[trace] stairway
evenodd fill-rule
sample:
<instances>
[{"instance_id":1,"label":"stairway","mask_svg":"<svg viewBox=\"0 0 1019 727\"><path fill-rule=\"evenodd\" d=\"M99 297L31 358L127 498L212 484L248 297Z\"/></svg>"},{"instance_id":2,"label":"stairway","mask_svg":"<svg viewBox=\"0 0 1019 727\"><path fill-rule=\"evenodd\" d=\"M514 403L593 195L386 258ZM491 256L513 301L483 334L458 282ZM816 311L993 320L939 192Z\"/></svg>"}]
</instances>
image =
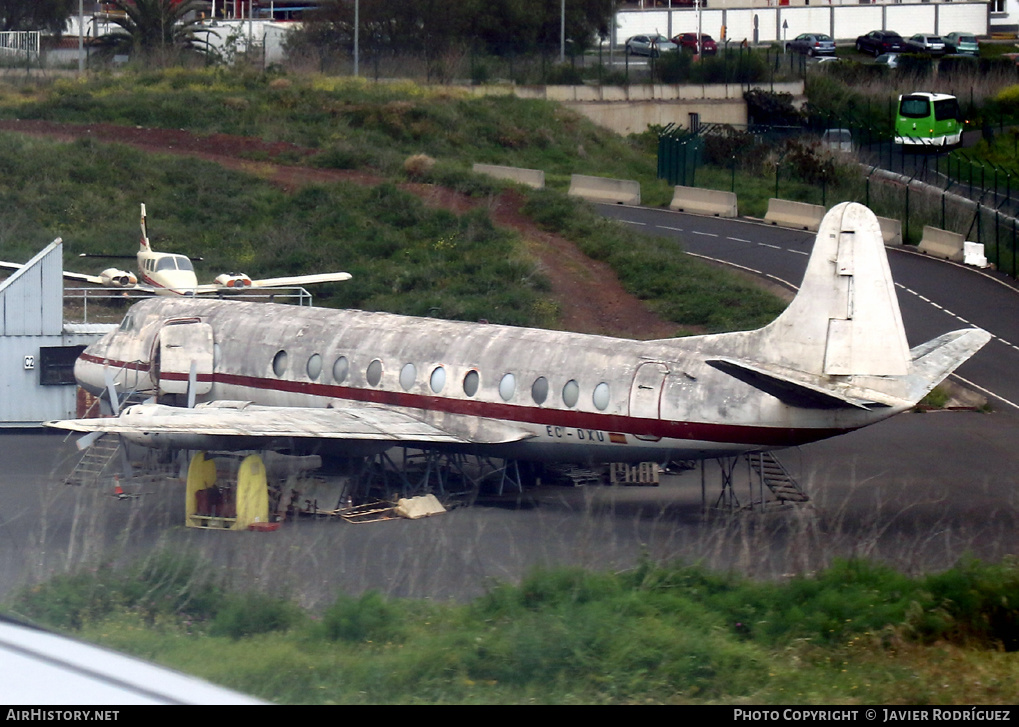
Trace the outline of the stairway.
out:
<instances>
[{"instance_id":1,"label":"stairway","mask_svg":"<svg viewBox=\"0 0 1019 727\"><path fill-rule=\"evenodd\" d=\"M109 464L118 454L120 447L120 438L116 436L103 436L86 449L83 456L73 470L64 480L65 484L81 486L97 484Z\"/></svg>"},{"instance_id":2,"label":"stairway","mask_svg":"<svg viewBox=\"0 0 1019 727\"><path fill-rule=\"evenodd\" d=\"M745 455L750 467L759 474L764 485L768 487L774 496L776 501L781 504L792 503L800 503L809 501L809 496L805 493L772 452L760 452Z\"/></svg>"}]
</instances>

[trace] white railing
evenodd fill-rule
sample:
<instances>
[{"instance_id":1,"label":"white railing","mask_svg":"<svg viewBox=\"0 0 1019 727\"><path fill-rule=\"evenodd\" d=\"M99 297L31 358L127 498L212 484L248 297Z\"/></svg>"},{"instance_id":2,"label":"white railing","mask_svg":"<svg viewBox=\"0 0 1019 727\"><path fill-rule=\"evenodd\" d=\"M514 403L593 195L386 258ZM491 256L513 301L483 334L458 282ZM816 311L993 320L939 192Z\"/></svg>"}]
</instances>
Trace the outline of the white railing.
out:
<instances>
[{"instance_id":1,"label":"white railing","mask_svg":"<svg viewBox=\"0 0 1019 727\"><path fill-rule=\"evenodd\" d=\"M65 323L73 323L118 322L122 319L128 305L153 296L149 292L107 288L64 288L64 313ZM218 297L225 299L261 302L276 302L307 306L313 305L312 296L304 287L291 287L248 289L242 293L227 292L203 294L201 298Z\"/></svg>"},{"instance_id":2,"label":"white railing","mask_svg":"<svg viewBox=\"0 0 1019 727\"><path fill-rule=\"evenodd\" d=\"M27 55L38 59L40 51L40 31L1 31L0 36L0 56L6 57Z\"/></svg>"}]
</instances>

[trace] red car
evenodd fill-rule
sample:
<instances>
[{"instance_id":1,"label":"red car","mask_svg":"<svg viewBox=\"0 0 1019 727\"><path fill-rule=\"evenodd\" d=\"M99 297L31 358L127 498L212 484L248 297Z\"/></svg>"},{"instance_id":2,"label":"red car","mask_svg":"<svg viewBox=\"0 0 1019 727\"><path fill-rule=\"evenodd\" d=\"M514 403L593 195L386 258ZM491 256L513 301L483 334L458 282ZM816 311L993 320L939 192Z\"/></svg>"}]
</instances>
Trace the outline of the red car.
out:
<instances>
[{"instance_id":1,"label":"red car","mask_svg":"<svg viewBox=\"0 0 1019 727\"><path fill-rule=\"evenodd\" d=\"M672 42L678 45L681 50L688 50L695 53L697 52L697 33L692 32L690 33L682 33L672 38ZM715 40L708 34L701 34L701 53L704 55L713 55L717 53L717 45Z\"/></svg>"}]
</instances>

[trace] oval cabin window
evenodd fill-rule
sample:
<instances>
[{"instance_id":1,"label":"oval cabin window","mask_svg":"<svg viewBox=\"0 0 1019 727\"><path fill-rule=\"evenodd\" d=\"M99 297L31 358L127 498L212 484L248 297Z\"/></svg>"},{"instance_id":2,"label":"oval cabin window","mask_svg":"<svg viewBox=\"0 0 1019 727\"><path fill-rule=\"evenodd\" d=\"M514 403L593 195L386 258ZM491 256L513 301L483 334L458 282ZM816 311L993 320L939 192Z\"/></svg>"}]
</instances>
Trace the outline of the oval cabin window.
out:
<instances>
[{"instance_id":1,"label":"oval cabin window","mask_svg":"<svg viewBox=\"0 0 1019 727\"><path fill-rule=\"evenodd\" d=\"M515 392L515 376L511 373L507 373L502 378L499 385L499 392L502 399L507 402L511 400Z\"/></svg>"},{"instance_id":2,"label":"oval cabin window","mask_svg":"<svg viewBox=\"0 0 1019 727\"><path fill-rule=\"evenodd\" d=\"M413 363L408 363L401 369L400 378L400 382L401 386L405 391L409 391L414 385L416 378L416 368Z\"/></svg>"},{"instance_id":3,"label":"oval cabin window","mask_svg":"<svg viewBox=\"0 0 1019 727\"><path fill-rule=\"evenodd\" d=\"M467 373L463 381L463 389L465 394L469 397L475 396L479 387L480 378L477 371L472 370Z\"/></svg>"},{"instance_id":4,"label":"oval cabin window","mask_svg":"<svg viewBox=\"0 0 1019 727\"><path fill-rule=\"evenodd\" d=\"M288 358L286 350L280 350L275 355L272 364L273 373L278 377L283 377L287 369L287 360Z\"/></svg>"},{"instance_id":5,"label":"oval cabin window","mask_svg":"<svg viewBox=\"0 0 1019 727\"><path fill-rule=\"evenodd\" d=\"M433 392L437 394L441 392L445 386L446 378L444 367L438 366L433 371L430 377L430 386Z\"/></svg>"},{"instance_id":6,"label":"oval cabin window","mask_svg":"<svg viewBox=\"0 0 1019 727\"><path fill-rule=\"evenodd\" d=\"M316 353L309 357L306 369L308 377L313 381L317 380L322 371L322 359L320 355Z\"/></svg>"},{"instance_id":7,"label":"oval cabin window","mask_svg":"<svg viewBox=\"0 0 1019 727\"><path fill-rule=\"evenodd\" d=\"M379 359L374 359L369 365L366 371L366 379L369 385L373 386L378 386L381 380L383 370L382 363Z\"/></svg>"},{"instance_id":8,"label":"oval cabin window","mask_svg":"<svg viewBox=\"0 0 1019 727\"><path fill-rule=\"evenodd\" d=\"M605 382L600 382L595 388L593 394L593 404L599 411L603 411L609 406L609 385Z\"/></svg>"},{"instance_id":9,"label":"oval cabin window","mask_svg":"<svg viewBox=\"0 0 1019 727\"><path fill-rule=\"evenodd\" d=\"M571 379L563 387L562 395L563 403L568 407L575 407L579 399L579 385L576 381Z\"/></svg>"},{"instance_id":10,"label":"oval cabin window","mask_svg":"<svg viewBox=\"0 0 1019 727\"><path fill-rule=\"evenodd\" d=\"M349 364L347 358L343 356L339 356L334 362L332 371L334 382L338 384L345 381L349 372Z\"/></svg>"},{"instance_id":11,"label":"oval cabin window","mask_svg":"<svg viewBox=\"0 0 1019 727\"><path fill-rule=\"evenodd\" d=\"M533 401L537 404L543 404L547 398L549 390L549 385L547 379L544 377L539 377L533 382L531 391Z\"/></svg>"}]
</instances>

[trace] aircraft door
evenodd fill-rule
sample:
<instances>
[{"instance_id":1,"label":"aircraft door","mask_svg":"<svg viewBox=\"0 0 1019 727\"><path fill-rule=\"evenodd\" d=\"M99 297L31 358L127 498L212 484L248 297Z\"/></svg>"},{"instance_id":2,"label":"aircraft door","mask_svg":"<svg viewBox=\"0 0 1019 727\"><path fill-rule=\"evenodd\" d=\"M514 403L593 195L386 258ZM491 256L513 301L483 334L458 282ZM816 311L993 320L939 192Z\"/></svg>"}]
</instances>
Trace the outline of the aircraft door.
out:
<instances>
[{"instance_id":1,"label":"aircraft door","mask_svg":"<svg viewBox=\"0 0 1019 727\"><path fill-rule=\"evenodd\" d=\"M660 406L663 383L669 370L665 364L657 362L644 362L639 365L635 373L630 392L629 407L630 416L635 417L656 419L660 417Z\"/></svg>"},{"instance_id":2,"label":"aircraft door","mask_svg":"<svg viewBox=\"0 0 1019 727\"><path fill-rule=\"evenodd\" d=\"M195 321L171 323L163 327L159 334L158 350L157 377L160 394L187 394L193 362L196 369L194 394L199 395L206 394L211 390L213 367L213 331L210 325Z\"/></svg>"}]
</instances>

